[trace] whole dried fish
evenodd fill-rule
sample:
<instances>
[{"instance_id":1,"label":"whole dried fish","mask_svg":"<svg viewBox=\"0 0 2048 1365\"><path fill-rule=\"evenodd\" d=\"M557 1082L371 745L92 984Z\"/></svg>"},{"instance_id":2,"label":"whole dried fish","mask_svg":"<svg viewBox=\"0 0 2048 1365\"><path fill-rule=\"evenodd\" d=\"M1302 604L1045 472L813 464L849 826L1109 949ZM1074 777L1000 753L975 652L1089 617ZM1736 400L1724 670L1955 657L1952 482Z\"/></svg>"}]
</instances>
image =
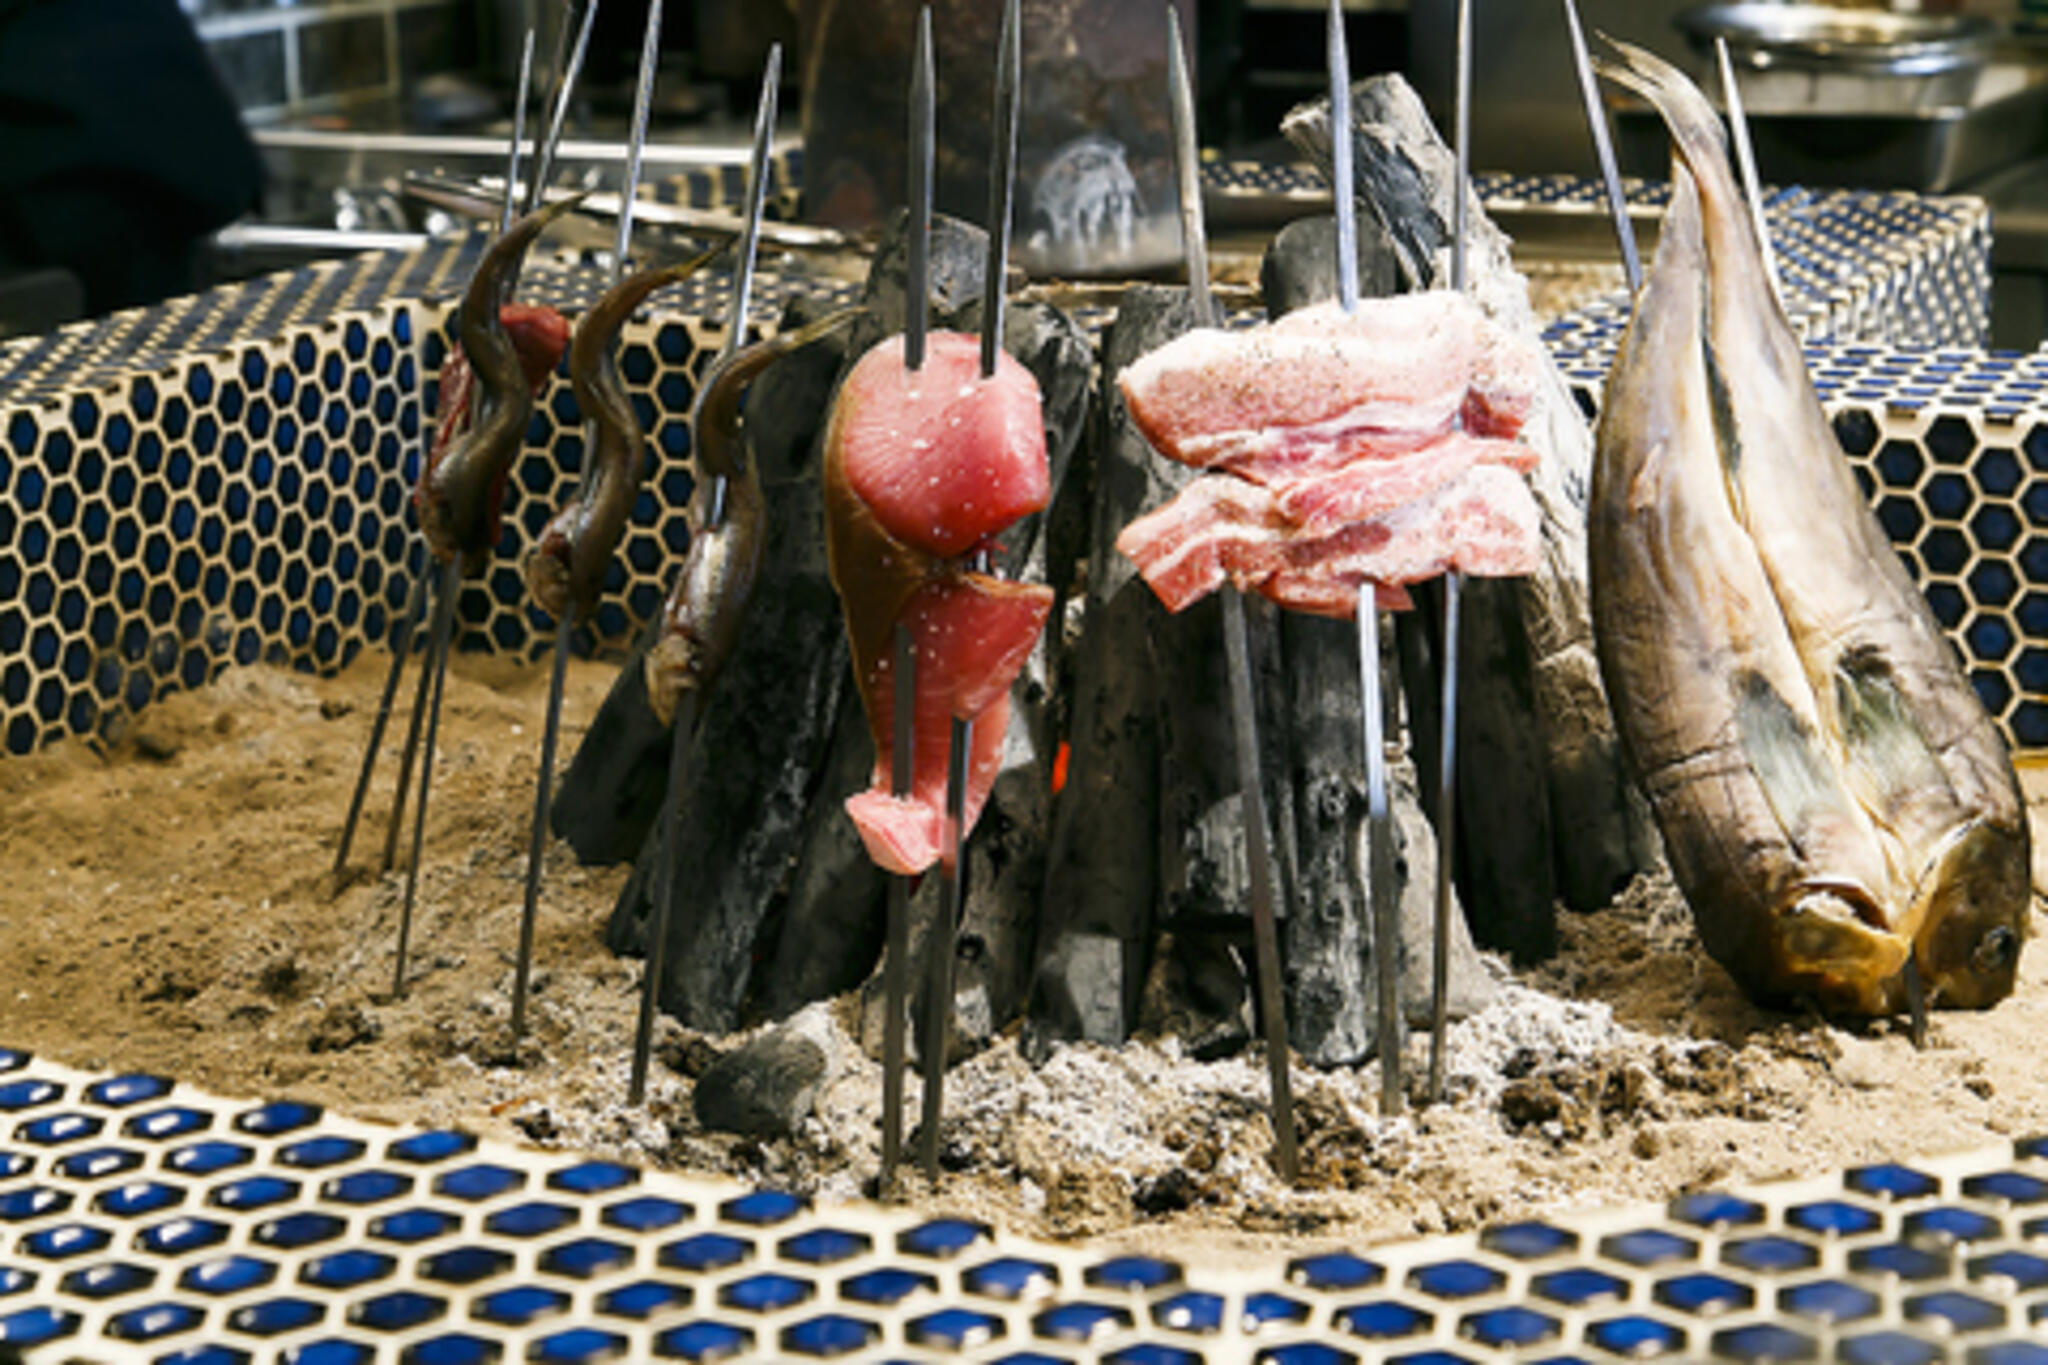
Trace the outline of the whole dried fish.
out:
<instances>
[{"instance_id":1,"label":"whole dried fish","mask_svg":"<svg viewBox=\"0 0 2048 1365\"><path fill-rule=\"evenodd\" d=\"M1838 1015L1883 1015L1908 1007L1916 973L1930 1003L1983 1008L2011 992L2029 907L2028 834L2013 765L1941 631L1858 488L1811 386L1797 339L1777 306L1713 108L1683 75L1651 54L1622 43L1602 73L1649 98L1669 125L1677 151L1672 209L1605 394L1589 516L1592 597L1599 658L1619 724L1707 950L1760 1002L1809 1000Z\"/></svg>"}]
</instances>

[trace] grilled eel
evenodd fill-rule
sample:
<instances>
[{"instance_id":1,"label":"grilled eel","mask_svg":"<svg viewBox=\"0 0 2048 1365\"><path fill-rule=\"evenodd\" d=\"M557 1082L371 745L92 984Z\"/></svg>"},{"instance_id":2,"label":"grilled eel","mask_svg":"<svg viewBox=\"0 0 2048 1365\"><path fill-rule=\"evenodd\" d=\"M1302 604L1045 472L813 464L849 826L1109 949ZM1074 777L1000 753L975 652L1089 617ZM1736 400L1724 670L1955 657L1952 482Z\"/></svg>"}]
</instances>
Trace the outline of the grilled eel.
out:
<instances>
[{"instance_id":1,"label":"grilled eel","mask_svg":"<svg viewBox=\"0 0 2048 1365\"><path fill-rule=\"evenodd\" d=\"M1809 381L1799 343L1769 287L1757 235L1729 168L1721 121L1701 93L1670 64L1619 42L1620 59L1601 71L1656 106L1674 138L1673 198L1656 255L1609 379L1599 426L1589 520L1590 579L1597 652L1620 730L1707 950L1761 1004L1810 1001L1835 1016L1887 1016L1909 1006L1911 962L1931 1004L1983 1008L2011 993L2029 910L2029 833L2007 749L1854 479Z\"/></svg>"},{"instance_id":2,"label":"grilled eel","mask_svg":"<svg viewBox=\"0 0 2048 1365\"><path fill-rule=\"evenodd\" d=\"M639 489L644 466L646 438L620 376L613 353L617 335L634 310L651 295L696 273L725 249L725 242L688 260L643 270L614 285L581 316L570 345L569 372L578 408L593 424L594 438L586 455L577 500L549 520L523 566L528 589L538 605L559 622L572 605L578 618L588 619L595 606Z\"/></svg>"}]
</instances>

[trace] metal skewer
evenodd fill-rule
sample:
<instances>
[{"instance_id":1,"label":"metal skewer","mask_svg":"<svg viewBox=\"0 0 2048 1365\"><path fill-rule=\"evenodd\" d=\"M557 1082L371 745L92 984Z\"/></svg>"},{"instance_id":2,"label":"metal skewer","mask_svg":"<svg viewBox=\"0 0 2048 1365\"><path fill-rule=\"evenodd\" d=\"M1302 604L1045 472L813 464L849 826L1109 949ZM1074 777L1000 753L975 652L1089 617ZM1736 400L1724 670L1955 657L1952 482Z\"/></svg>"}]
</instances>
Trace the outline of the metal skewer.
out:
<instances>
[{"instance_id":1,"label":"metal skewer","mask_svg":"<svg viewBox=\"0 0 2048 1365\"><path fill-rule=\"evenodd\" d=\"M532 178L525 197L524 211L530 213L538 208L552 172L553 161L577 80L585 58L598 7L598 0L590 0L584 10L573 49L564 62L564 50L568 43L569 25L566 18L574 12L574 0L565 9L565 21L558 31L552 66L554 84L550 94L551 112L545 135L536 150Z\"/></svg>"},{"instance_id":2,"label":"metal skewer","mask_svg":"<svg viewBox=\"0 0 2048 1365\"><path fill-rule=\"evenodd\" d=\"M1276 1170L1291 1185L1298 1177L1298 1157L1291 1088L1290 1059L1276 920L1277 891L1260 777L1259 747L1247 624L1241 591L1228 581L1221 588L1224 638L1246 845L1260 1014L1270 1081ZM1168 70L1178 204L1191 303L1201 324L1212 325L1217 318L1208 272L1205 225L1200 188L1198 139L1191 83L1176 9L1168 6Z\"/></svg>"},{"instance_id":3,"label":"metal skewer","mask_svg":"<svg viewBox=\"0 0 2048 1365\"><path fill-rule=\"evenodd\" d=\"M1742 183L1773 295L1782 301L1782 288L1769 235L1756 161L1736 74L1725 37L1717 36L1715 42L1717 60L1727 116L1729 121Z\"/></svg>"},{"instance_id":4,"label":"metal skewer","mask_svg":"<svg viewBox=\"0 0 2048 1365\"><path fill-rule=\"evenodd\" d=\"M1394 856L1392 827L1387 792L1380 630L1376 585L1368 580L1359 587L1356 606L1362 691L1361 720L1368 793L1368 879L1376 1001L1375 1037L1381 1077L1380 1109L1383 1115L1399 1114L1403 1101L1402 1061L1403 1019L1399 996L1399 964L1402 952L1398 894L1393 882ZM1337 231L1339 302L1345 313L1355 312L1359 299L1354 151L1348 54L1340 0L1330 0L1327 41L1331 111L1332 185Z\"/></svg>"},{"instance_id":5,"label":"metal skewer","mask_svg":"<svg viewBox=\"0 0 2048 1365\"><path fill-rule=\"evenodd\" d=\"M392 637L393 656L367 743L337 849L331 880L338 892L384 734L401 681L413 635L426 609L429 578L424 572L414 582L403 617ZM535 36L530 28L525 35L504 190L499 215L499 233L509 230L512 218ZM427 674L423 672L414 705L382 866L387 871L394 861L396 840L414 756L420 736L420 714L428 699ZM428 668L432 650L421 666Z\"/></svg>"},{"instance_id":6,"label":"metal skewer","mask_svg":"<svg viewBox=\"0 0 2048 1365\"><path fill-rule=\"evenodd\" d=\"M432 679L431 697L426 708L425 740L421 754L420 790L415 809L411 854L408 862L395 957L393 997L404 995L409 942L431 787L432 764L436 743L447 656L451 644L456 603L461 591L462 555L452 555L445 567L437 599L427 659L423 660L422 685Z\"/></svg>"},{"instance_id":7,"label":"metal skewer","mask_svg":"<svg viewBox=\"0 0 2048 1365\"><path fill-rule=\"evenodd\" d=\"M1441 712L1439 763L1438 856L1432 956L1432 1028L1428 1096L1433 1103L1443 1099L1447 1026L1448 967L1456 823L1456 742L1462 573L1454 568L1444 576L1444 608L1441 656ZM1454 135L1455 160L1451 288L1462 293L1468 285L1467 220L1468 216L1472 37L1472 0L1459 0L1457 15Z\"/></svg>"},{"instance_id":8,"label":"metal skewer","mask_svg":"<svg viewBox=\"0 0 2048 1365\"><path fill-rule=\"evenodd\" d=\"M921 1131L921 1164L928 1182L937 1180L947 1045L952 1012L953 968L957 936L964 909L967 786L973 741L973 720L954 715L950 722L941 878L941 908L927 943L926 1058ZM1019 0L1006 0L999 41L994 86L988 218L979 373L984 382L994 377L1002 351L1007 295L1007 263L1013 203L1021 74L1021 17ZM986 572L985 554L974 568Z\"/></svg>"},{"instance_id":9,"label":"metal skewer","mask_svg":"<svg viewBox=\"0 0 2048 1365\"><path fill-rule=\"evenodd\" d=\"M681 797L688 771L687 756L701 701L702 692L692 687L678 699L672 726L669 784L660 819L667 856L658 868L646 960L629 1077L628 1104L637 1106L644 1100L660 981L665 972L667 937L680 887L674 855ZM765 187L779 94L781 47L775 43L769 51L759 93L747 193L747 225L735 274L726 338L712 368L713 375L739 351L746 332L760 218L765 206ZM715 478L707 491L706 531L723 520L725 478ZM698 388L698 403L711 386L709 374ZM699 425L696 414L691 414L692 431Z\"/></svg>"},{"instance_id":10,"label":"metal skewer","mask_svg":"<svg viewBox=\"0 0 2048 1365\"><path fill-rule=\"evenodd\" d=\"M540 766L536 778L535 799L514 976L510 1023L512 1045L516 1048L525 1035L525 1015L540 884L546 845L548 816L567 665L576 619L574 599L571 595L557 624L551 678L544 720ZM608 287L619 283L628 254L633 220L633 202L637 189L657 64L662 11L662 0L650 0L645 26L617 236L607 278ZM584 36L587 40L589 18L586 14Z\"/></svg>"},{"instance_id":11,"label":"metal skewer","mask_svg":"<svg viewBox=\"0 0 2048 1365\"><path fill-rule=\"evenodd\" d=\"M1631 294L1641 288L1643 274L1641 259L1612 143L1611 134L1599 93L1575 0L1564 0L1565 15L1581 96L1623 262L1625 275Z\"/></svg>"},{"instance_id":12,"label":"metal skewer","mask_svg":"<svg viewBox=\"0 0 2048 1365\"><path fill-rule=\"evenodd\" d=\"M908 138L905 312L905 366L913 372L921 368L926 348L929 300L929 243L935 139L935 78L929 8L922 7L916 27L909 99ZM894 873L888 883L886 943L882 1154L878 1186L886 1198L901 1154L909 972L908 906L910 878ZM892 791L899 799L912 790L916 659L907 628L899 622L893 636L893 685ZM931 1088L933 1068L926 1062L926 1086Z\"/></svg>"}]
</instances>

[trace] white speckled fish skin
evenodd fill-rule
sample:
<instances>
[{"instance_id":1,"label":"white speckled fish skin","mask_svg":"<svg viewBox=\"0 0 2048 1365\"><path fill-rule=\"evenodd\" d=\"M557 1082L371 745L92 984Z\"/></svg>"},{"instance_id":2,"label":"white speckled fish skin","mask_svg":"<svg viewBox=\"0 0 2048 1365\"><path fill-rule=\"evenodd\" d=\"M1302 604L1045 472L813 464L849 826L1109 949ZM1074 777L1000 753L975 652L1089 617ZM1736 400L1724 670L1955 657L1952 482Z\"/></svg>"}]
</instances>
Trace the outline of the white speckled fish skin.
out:
<instances>
[{"instance_id":1,"label":"white speckled fish skin","mask_svg":"<svg viewBox=\"0 0 2048 1365\"><path fill-rule=\"evenodd\" d=\"M1678 147L1673 208L1603 404L1589 530L1596 641L1618 720L1709 951L1759 1000L1811 999L1837 1014L1885 1014L1903 1007L1906 954L1916 957L1934 1003L1979 1007L2010 993L2029 904L2027 833L2011 761L1927 607L1860 492L1809 383L1799 345L1768 287L1753 226L1729 170L1718 116L1685 77L1649 53L1617 43L1624 62L1603 69L1659 107Z\"/></svg>"}]
</instances>

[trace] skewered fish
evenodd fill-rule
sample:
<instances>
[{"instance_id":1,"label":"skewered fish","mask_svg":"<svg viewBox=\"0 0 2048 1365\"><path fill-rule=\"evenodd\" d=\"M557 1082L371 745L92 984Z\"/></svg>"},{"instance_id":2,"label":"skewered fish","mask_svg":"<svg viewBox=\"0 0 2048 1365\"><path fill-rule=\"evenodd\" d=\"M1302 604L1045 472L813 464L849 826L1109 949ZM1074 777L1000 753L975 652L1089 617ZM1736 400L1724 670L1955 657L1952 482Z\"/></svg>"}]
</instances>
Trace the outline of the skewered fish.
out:
<instances>
[{"instance_id":1,"label":"skewered fish","mask_svg":"<svg viewBox=\"0 0 2048 1365\"><path fill-rule=\"evenodd\" d=\"M1798 341L1775 302L1713 108L1679 72L1648 52L1617 42L1622 59L1602 71L1655 104L1675 138L1674 193L1657 254L1610 378L1600 426L1589 523L1593 608L1601 667L1621 731L1708 951L1760 1002L1810 999L1834 1014L1883 1015L1905 1008L1917 972L1932 1003L1985 1007L2011 992L2028 911L2028 833L2011 760L1929 610L1858 489L1809 381Z\"/></svg>"}]
</instances>

